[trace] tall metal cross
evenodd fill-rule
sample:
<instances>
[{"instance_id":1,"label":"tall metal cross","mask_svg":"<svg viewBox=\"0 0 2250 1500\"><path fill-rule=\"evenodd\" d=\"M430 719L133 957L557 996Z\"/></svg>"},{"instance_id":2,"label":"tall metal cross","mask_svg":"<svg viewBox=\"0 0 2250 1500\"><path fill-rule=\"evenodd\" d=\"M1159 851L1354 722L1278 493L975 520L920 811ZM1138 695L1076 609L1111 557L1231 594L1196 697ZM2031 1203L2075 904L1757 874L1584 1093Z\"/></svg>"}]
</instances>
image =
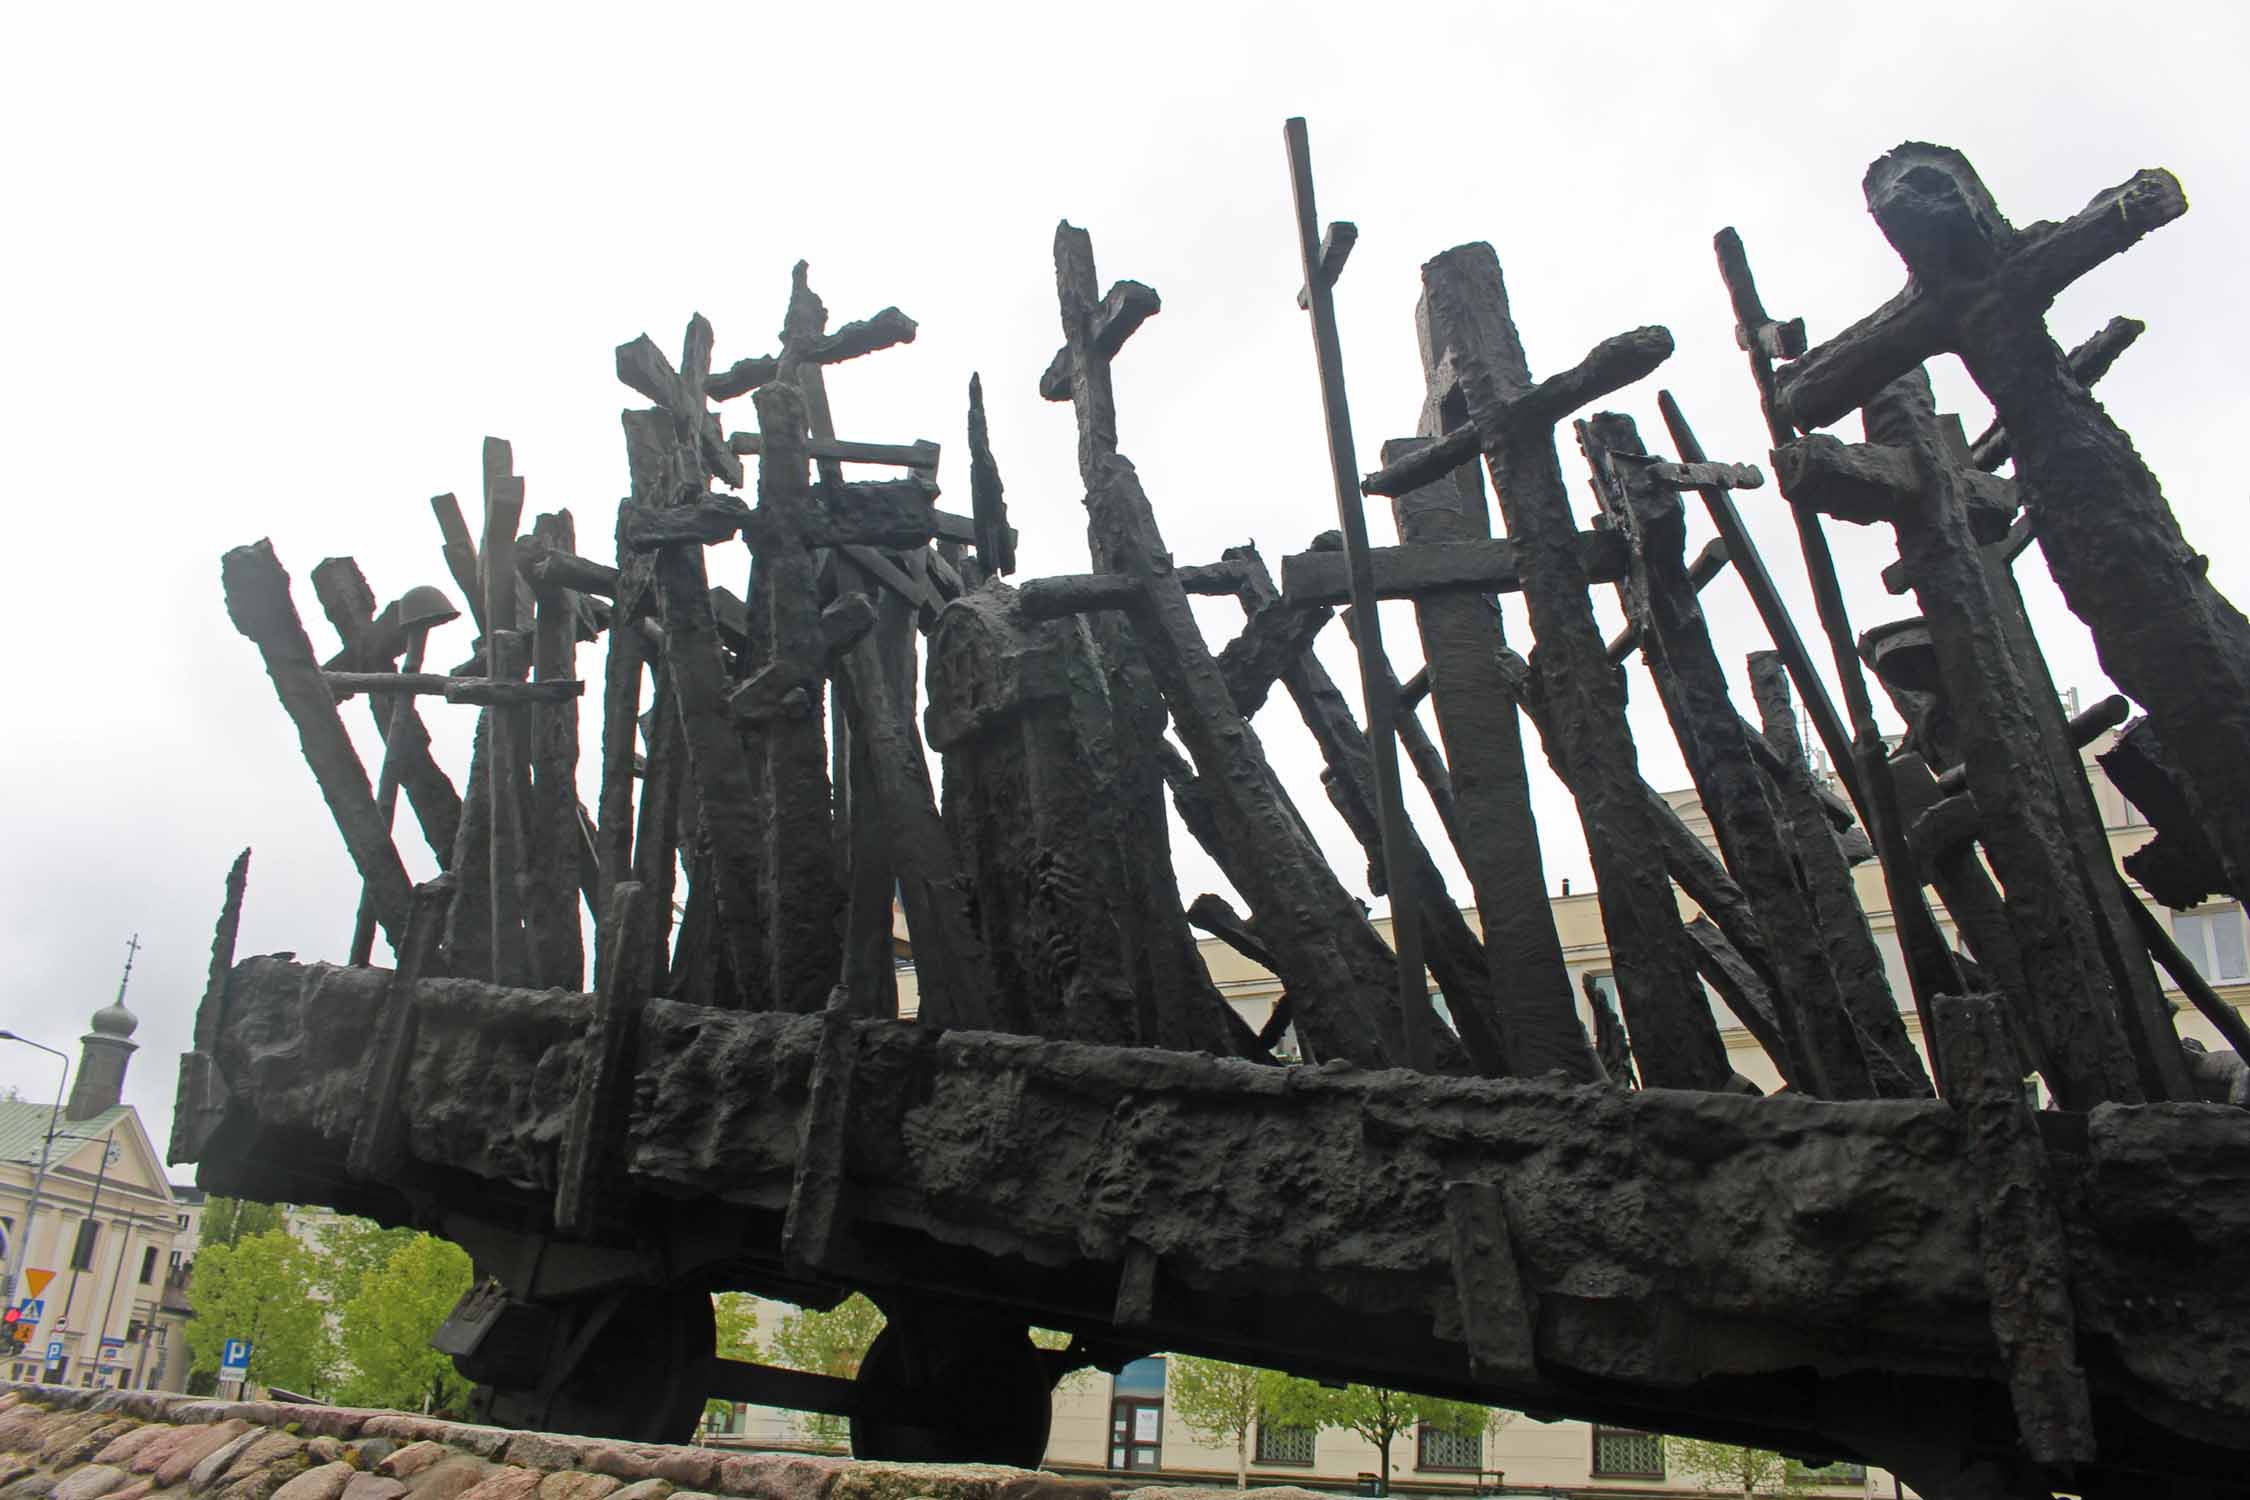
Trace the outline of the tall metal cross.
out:
<instances>
[{"instance_id":1,"label":"tall metal cross","mask_svg":"<svg viewBox=\"0 0 2250 1500\"><path fill-rule=\"evenodd\" d=\"M1401 884L1409 856L1397 751L1397 687L1384 653L1369 540L1345 389L1332 289L1357 232L1348 222L1331 225L1325 241L1319 233L1306 120L1295 116L1284 124L1304 278L1300 304L1310 313L1339 522L1344 538L1356 627L1353 634L1361 679L1368 740L1373 755L1376 805L1396 952L1401 1013L1414 1066L1427 1067L1428 1037L1416 1019L1428 1013L1419 915L1411 881Z\"/></svg>"},{"instance_id":2,"label":"tall metal cross","mask_svg":"<svg viewBox=\"0 0 2250 1500\"><path fill-rule=\"evenodd\" d=\"M1838 716L1784 610L1761 602L1761 613L1803 702L1876 849L1924 1035L1935 1036L1935 996L1960 992L1963 980L1931 912L1907 838L1895 786L1884 763L1887 750L1875 720L1833 560L1818 513L1801 505L1791 510L1819 620L1828 639L1850 727ZM1774 361L1804 352L1802 319L1778 322L1765 312L1740 237L1729 227L1715 236L1714 247L1737 320L1737 343L1746 353L1771 438L1778 447L1795 437ZM1684 418L1673 425L1684 457L1690 457Z\"/></svg>"},{"instance_id":3,"label":"tall metal cross","mask_svg":"<svg viewBox=\"0 0 2250 1500\"><path fill-rule=\"evenodd\" d=\"M134 960L140 945L136 931L129 939L127 946L128 950L117 994L116 1003L122 1007L124 1001Z\"/></svg>"}]
</instances>

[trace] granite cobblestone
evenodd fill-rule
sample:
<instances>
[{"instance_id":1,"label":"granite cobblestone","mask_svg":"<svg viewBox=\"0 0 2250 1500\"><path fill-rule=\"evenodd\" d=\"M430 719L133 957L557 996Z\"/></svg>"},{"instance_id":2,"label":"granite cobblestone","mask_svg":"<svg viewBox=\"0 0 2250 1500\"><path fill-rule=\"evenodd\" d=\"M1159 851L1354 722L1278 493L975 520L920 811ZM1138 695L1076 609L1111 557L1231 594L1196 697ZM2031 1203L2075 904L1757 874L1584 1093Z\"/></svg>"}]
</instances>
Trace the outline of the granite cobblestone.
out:
<instances>
[{"instance_id":1,"label":"granite cobblestone","mask_svg":"<svg viewBox=\"0 0 2250 1500\"><path fill-rule=\"evenodd\" d=\"M1112 1485L994 1466L881 1464L799 1453L760 1453L515 1431L408 1413L259 1401L226 1401L153 1392L0 1385L0 1500L748 1500L1111 1500Z\"/></svg>"}]
</instances>

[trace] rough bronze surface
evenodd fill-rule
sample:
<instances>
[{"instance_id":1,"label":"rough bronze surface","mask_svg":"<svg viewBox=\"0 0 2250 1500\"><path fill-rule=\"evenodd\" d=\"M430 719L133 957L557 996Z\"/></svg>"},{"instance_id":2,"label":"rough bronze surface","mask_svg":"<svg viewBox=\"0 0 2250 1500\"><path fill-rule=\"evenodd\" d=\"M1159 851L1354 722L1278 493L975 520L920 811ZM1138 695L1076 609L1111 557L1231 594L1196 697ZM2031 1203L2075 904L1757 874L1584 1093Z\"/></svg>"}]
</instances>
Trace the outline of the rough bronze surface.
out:
<instances>
[{"instance_id":1,"label":"rough bronze surface","mask_svg":"<svg viewBox=\"0 0 2250 1500\"><path fill-rule=\"evenodd\" d=\"M2007 1378L1979 1235L1978 1135L1943 1103L1818 1101L1437 1078L1400 1071L1281 1069L1174 1053L864 1021L849 1025L853 1086L842 1157L856 1212L836 1259L878 1290L937 1281L968 1297L1007 1297L1006 1287L950 1278L965 1257L990 1257L1062 1327L1099 1322L1128 1245L1148 1246L1164 1264L1152 1330L1165 1347L1400 1378L1515 1405L1650 1409L1723 1427L1747 1417L1736 1396L1780 1376L1767 1430L1820 1435L1821 1385L1875 1369L1909 1375L1930 1393ZM2207 1434L2250 1421L2250 1339L2241 1333L2250 1115L2215 1105L2097 1109L2089 1129L2041 1132L2072 1290L2087 1331L2135 1342L2124 1367L2089 1374L2096 1400L2147 1414L2194 1406ZM644 1223L669 1198L709 1204L697 1253L741 1284L759 1284L760 1223L787 1208L823 1021L723 1011L657 1000L644 1019L621 1161ZM557 1179L555 1122L586 1067L591 998L425 978L413 988L421 1023L400 1109L417 1171L489 1183L489 1200L444 1211L442 1229L474 1249ZM255 958L236 966L213 1059L233 1102L211 1138L190 1143L231 1190L290 1191L319 1180L364 1107L356 1067L385 974ZM1454 1295L1444 1194L1458 1180L1500 1191L1519 1265L1539 1301L1538 1362L1578 1392L1482 1383L1470 1374ZM2184 1303L2144 1293L2157 1266L2187 1278ZM1380 1189L1352 1164L1375 1142L1385 1154ZM2180 1244L2200 1247L2195 1270L2170 1261Z\"/></svg>"},{"instance_id":2,"label":"rough bronze surface","mask_svg":"<svg viewBox=\"0 0 2250 1500\"><path fill-rule=\"evenodd\" d=\"M1453 832L1483 925L1482 936L1500 1017L1501 1045L1515 1072L1538 1073L1554 1068L1580 1080L1593 1077L1585 1035L1570 1005L1570 982L1550 910L1523 751L1519 713L1491 645L1504 642L1497 600L1488 594L1448 590L1416 598L1416 618L1427 667L1429 694L1448 756ZM1491 516L1482 478L1472 465L1395 498L1391 507L1402 537L1412 544L1470 542L1490 534ZM1434 428L1441 417L1426 410L1423 425ZM1386 462L1402 450L1398 444L1384 445Z\"/></svg>"},{"instance_id":3,"label":"rough bronze surface","mask_svg":"<svg viewBox=\"0 0 2250 1500\"><path fill-rule=\"evenodd\" d=\"M1724 1085L1731 1071L1714 1022L1697 989L1692 946L1683 934L1661 867L1645 857L1656 841L1640 798L1632 742L1624 720L1622 687L1592 614L1588 583L1551 433L1554 420L1615 386L1576 380L1577 370L1534 385L1514 324L1496 256L1486 244L1452 250L1425 265L1418 319L1426 375L1450 369L1468 422L1478 433L1502 516L1519 548L1517 565L1540 656L1536 671L1546 704L1549 754L1577 801L1602 905L1603 921L1640 1075L1645 1084L1712 1088Z\"/></svg>"},{"instance_id":4,"label":"rough bronze surface","mask_svg":"<svg viewBox=\"0 0 2250 1500\"><path fill-rule=\"evenodd\" d=\"M1674 401L1657 399L1678 460L1647 452L1623 413L1580 424L1600 516L1582 528L1551 429L1656 368L1672 336L1642 327L1535 381L1491 246L1461 245L1422 268L1418 434L1357 480L1336 310L1353 225L1317 230L1305 124L1287 127L1302 279L1341 523L1271 577L1256 544L1176 560L1159 516L1202 495L1151 495L1123 444L1111 366L1161 302L1136 281L1100 288L1087 233L1062 224L1054 245L1062 344L1036 385L1074 417L1087 548L1082 570L1023 581L979 379L969 391L966 516L938 510L940 445L844 434L824 371L915 338L897 308L836 329L798 264L775 351L719 365L710 322L690 320L676 365L645 335L617 348L629 487L602 558L583 555L568 511L528 518L511 448L486 440L478 528L440 494L438 554L462 599L420 585L383 609L349 558L313 570L336 649L317 656L269 545L235 549L222 567L230 617L259 650L361 878L348 966L234 956L246 865L231 874L172 1142L207 1190L335 1207L436 1230L467 1246L484 1276L438 1334L492 1421L659 1441L685 1435L710 1395L847 1414L865 1455L1038 1461L1055 1377L1169 1350L1883 1466L1927 1496L2241 1497L2250 1446L2250 1066L2180 1039L2152 957L2232 1049L2250 1030L2118 877L2077 755L2129 705L2065 714L2011 570L2044 557L2147 723L2111 751L2117 782L2164 833L2128 866L2167 901L2244 888L2250 796L2236 672L2250 629L2210 585L2128 442L2084 392L2139 328L2122 319L2065 360L2044 331L2053 293L2185 206L2170 178L2149 172L2064 225L2008 226L1957 152L1904 146L1870 172L1868 201L1915 279L1883 312L1821 345L1766 312L1731 230L1717 250L1841 693L1824 682L1731 497L1765 475L1705 455ZM821 1307L865 1290L889 1320L856 1382L717 1358L709 1292L734 1287ZM1577 804L1615 975L1561 945L1533 818L1524 721ZM1279 685L1320 751L1322 785L1394 919L1392 950L1263 742ZM1923 616L1855 634L1822 518L1890 525ZM1646 784L1624 698L1646 671L1701 806ZM1879 856L1929 1057L1911 1040L1851 868ZM1939 351L1960 352L2001 417L1973 446L1912 371ZM1213 978L1190 924L1270 971L1281 990L1253 1016ZM1234 889L1185 899L1171 862L1173 812ZM477 714L462 779L439 768L420 711ZM441 872L412 887L391 832L403 788ZM1740 583L1764 636L1722 640L1698 595ZM1364 717L1313 652L1330 623L1350 633ZM1375 600L1408 601L1422 657L1392 663ZM1402 749L1437 815L1411 829L1395 784ZM382 760L361 763L340 713L367 697ZM1886 744L1862 671L1874 667L1910 729ZM1729 1044L1764 1049L1785 1086L1761 1098ZM1866 405L1867 444L1798 433ZM1392 496L1397 546L1373 544L1362 495ZM426 671L431 634L459 615L475 639ZM1592 591L1616 583L1627 629L1605 642ZM1689 489L1720 534L1690 563ZM1230 640L1197 598L1222 595L1244 615ZM1503 593L1520 592L1529 637L1503 638ZM599 745L599 785L581 806L579 754ZM578 674L583 644L605 653L598 694ZM1070 1332L1067 1351L1034 1350L1029 1324ZM1446 888L1444 835L1474 908ZM1729 688L1745 649L1754 716ZM1808 758L1799 702L1834 769Z\"/></svg>"},{"instance_id":5,"label":"rough bronze surface","mask_svg":"<svg viewBox=\"0 0 2250 1500\"><path fill-rule=\"evenodd\" d=\"M1877 1091L1813 915L1812 903L1787 838L1780 797L1752 752L1749 733L1734 705L1686 567L1684 508L1674 487L1657 474L1630 417L1603 412L1580 426L1580 439L1595 470L1598 496L1610 528L1627 540L1634 560L1624 588L1628 618L1636 622L1644 657L1729 871L1758 910L1763 944L1747 957L1765 968L1787 1081L1806 1092L1829 1098L1874 1097Z\"/></svg>"}]
</instances>

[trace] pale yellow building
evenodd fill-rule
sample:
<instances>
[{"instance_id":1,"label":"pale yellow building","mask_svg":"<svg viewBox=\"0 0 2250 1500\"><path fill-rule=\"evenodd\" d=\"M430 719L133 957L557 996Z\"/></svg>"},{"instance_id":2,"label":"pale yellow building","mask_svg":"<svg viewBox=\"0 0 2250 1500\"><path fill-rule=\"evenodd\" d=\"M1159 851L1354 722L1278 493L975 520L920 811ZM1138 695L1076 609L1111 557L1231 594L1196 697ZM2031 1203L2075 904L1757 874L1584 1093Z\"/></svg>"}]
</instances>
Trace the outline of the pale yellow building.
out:
<instances>
[{"instance_id":1,"label":"pale yellow building","mask_svg":"<svg viewBox=\"0 0 2250 1500\"><path fill-rule=\"evenodd\" d=\"M184 1308L166 1308L167 1286L173 1281L184 1216L136 1110L120 1101L136 1020L120 1001L93 1014L65 1102L0 1101L0 1221L10 1265L20 1248L21 1276L16 1299L35 1331L18 1358L0 1358L9 1378L105 1388L177 1387L185 1375ZM31 1199L44 1154L46 1168L35 1211Z\"/></svg>"},{"instance_id":2,"label":"pale yellow building","mask_svg":"<svg viewBox=\"0 0 2250 1500\"><path fill-rule=\"evenodd\" d=\"M1656 1495L1703 1491L1694 1481L1667 1474L1664 1444L1652 1434L1567 1421L1542 1422L1515 1413L1494 1412L1481 1433L1462 1437L1432 1429L1407 1430L1392 1443L1389 1487L1392 1493L1466 1494L1551 1491ZM1165 1358L1130 1365L1116 1376L1085 1371L1057 1390L1045 1467L1066 1471L1149 1476L1150 1480L1233 1486L1238 1468L1231 1439L1215 1442L1190 1430L1163 1399ZM1258 1428L1247 1443L1247 1478L1250 1485L1287 1485L1372 1492L1380 1463L1377 1446L1351 1431ZM1820 1493L1838 1496L1894 1493L1889 1474L1841 1464L1805 1477Z\"/></svg>"}]
</instances>

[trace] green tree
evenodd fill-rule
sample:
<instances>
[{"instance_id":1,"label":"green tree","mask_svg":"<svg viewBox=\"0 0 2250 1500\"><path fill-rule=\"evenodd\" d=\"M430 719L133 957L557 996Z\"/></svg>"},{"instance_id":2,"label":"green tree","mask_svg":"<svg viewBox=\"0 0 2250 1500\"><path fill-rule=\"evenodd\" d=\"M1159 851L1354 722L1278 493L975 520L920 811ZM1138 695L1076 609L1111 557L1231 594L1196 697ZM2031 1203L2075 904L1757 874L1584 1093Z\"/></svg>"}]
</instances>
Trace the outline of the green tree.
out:
<instances>
[{"instance_id":1,"label":"green tree","mask_svg":"<svg viewBox=\"0 0 2250 1500\"><path fill-rule=\"evenodd\" d=\"M470 1256L455 1245L430 1235L409 1232L380 1267L364 1275L354 1296L339 1309L340 1342L347 1371L339 1396L347 1404L411 1410L465 1410L472 1384L458 1373L450 1357L429 1346L431 1337L472 1283Z\"/></svg>"},{"instance_id":2,"label":"green tree","mask_svg":"<svg viewBox=\"0 0 2250 1500\"><path fill-rule=\"evenodd\" d=\"M1668 1437L1664 1439L1667 1469L1701 1483L1705 1488L1728 1490L1748 1500L1755 1495L1789 1494L1811 1488L1816 1482L1776 1452L1698 1439Z\"/></svg>"},{"instance_id":3,"label":"green tree","mask_svg":"<svg viewBox=\"0 0 2250 1500\"><path fill-rule=\"evenodd\" d=\"M232 1337L252 1342L249 1380L316 1396L322 1395L334 1357L322 1302L317 1298L318 1264L315 1255L284 1230L276 1228L243 1235L231 1242L207 1243L197 1256L190 1292L194 1313L186 1328L193 1373L216 1372L223 1344Z\"/></svg>"},{"instance_id":4,"label":"green tree","mask_svg":"<svg viewBox=\"0 0 2250 1500\"><path fill-rule=\"evenodd\" d=\"M220 1246L232 1247L241 1240L252 1235L286 1228L285 1214L282 1206L221 1196L208 1198L199 1227L199 1249Z\"/></svg>"},{"instance_id":5,"label":"green tree","mask_svg":"<svg viewBox=\"0 0 2250 1500\"><path fill-rule=\"evenodd\" d=\"M1488 1420L1488 1409L1482 1405L1414 1394L1387 1388L1352 1385L1335 1390L1302 1380L1275 1383L1266 1394L1265 1418L1282 1425L1352 1430L1375 1446L1380 1456L1379 1479L1380 1493L1388 1495L1392 1444L1400 1434L1424 1423L1461 1437L1483 1432Z\"/></svg>"},{"instance_id":6,"label":"green tree","mask_svg":"<svg viewBox=\"0 0 2250 1500\"><path fill-rule=\"evenodd\" d=\"M321 1266L321 1287L333 1308L340 1311L356 1299L367 1279L383 1268L398 1251L419 1238L412 1228L385 1228L369 1220L348 1216L339 1216L325 1223L316 1249Z\"/></svg>"},{"instance_id":7,"label":"green tree","mask_svg":"<svg viewBox=\"0 0 2250 1500\"><path fill-rule=\"evenodd\" d=\"M881 1311L864 1295L855 1293L827 1312L800 1309L784 1316L773 1334L772 1349L776 1361L785 1367L843 1378L855 1377L867 1350L886 1323ZM824 1443L841 1442L849 1431L844 1419L828 1414L806 1414L807 1434Z\"/></svg>"},{"instance_id":8,"label":"green tree","mask_svg":"<svg viewBox=\"0 0 2250 1500\"><path fill-rule=\"evenodd\" d=\"M716 1334L716 1353L719 1358L756 1361L761 1353L756 1336L758 1327L757 1304L755 1297L739 1292L726 1292L712 1295ZM723 1422L731 1417L734 1402L715 1397L706 1401L705 1418L707 1423Z\"/></svg>"},{"instance_id":9,"label":"green tree","mask_svg":"<svg viewBox=\"0 0 2250 1500\"><path fill-rule=\"evenodd\" d=\"M1319 1387L1272 1371L1191 1356L1169 1355L1166 1362L1165 1399L1171 1410L1191 1432L1211 1443L1231 1443L1235 1451L1238 1489L1246 1488L1251 1435L1261 1419L1289 1426L1311 1425L1280 1414L1304 1406L1316 1398Z\"/></svg>"}]
</instances>

